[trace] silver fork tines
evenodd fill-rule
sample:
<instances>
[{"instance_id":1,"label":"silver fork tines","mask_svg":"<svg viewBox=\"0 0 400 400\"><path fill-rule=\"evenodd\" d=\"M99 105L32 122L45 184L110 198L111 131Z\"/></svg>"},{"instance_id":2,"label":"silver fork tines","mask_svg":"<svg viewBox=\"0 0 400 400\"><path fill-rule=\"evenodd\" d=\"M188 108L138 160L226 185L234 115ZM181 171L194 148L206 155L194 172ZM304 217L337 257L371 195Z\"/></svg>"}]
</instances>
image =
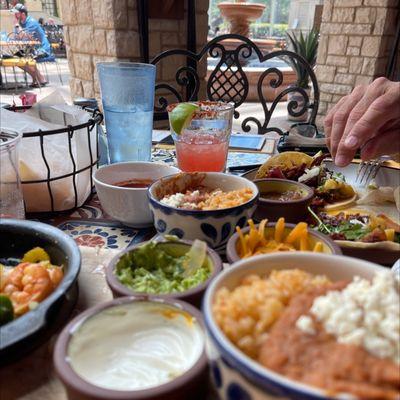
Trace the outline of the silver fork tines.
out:
<instances>
[{"instance_id":1,"label":"silver fork tines","mask_svg":"<svg viewBox=\"0 0 400 400\"><path fill-rule=\"evenodd\" d=\"M370 181L371 180L375 178L384 160L378 160L374 159L376 160L362 161L360 164L358 169L356 178L356 182L362 185L366 186Z\"/></svg>"}]
</instances>

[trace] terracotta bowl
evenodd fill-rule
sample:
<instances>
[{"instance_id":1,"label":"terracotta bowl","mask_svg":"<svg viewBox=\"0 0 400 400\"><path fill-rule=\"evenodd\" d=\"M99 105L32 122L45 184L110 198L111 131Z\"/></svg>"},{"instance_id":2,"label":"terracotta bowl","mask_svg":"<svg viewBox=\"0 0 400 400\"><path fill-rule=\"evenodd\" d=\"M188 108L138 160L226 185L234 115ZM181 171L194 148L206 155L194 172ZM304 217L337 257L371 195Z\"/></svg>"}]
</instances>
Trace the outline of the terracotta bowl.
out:
<instances>
[{"instance_id":1,"label":"terracotta bowl","mask_svg":"<svg viewBox=\"0 0 400 400\"><path fill-rule=\"evenodd\" d=\"M266 218L273 221L277 220L280 217L284 217L287 222L300 222L307 216L308 212L307 208L311 202L314 194L313 189L301 183L294 181L282 179L267 178L254 181L260 192L257 208L254 214L254 220L259 221ZM288 190L293 190L300 191L302 195L302 199L281 201L264 198L262 193L269 192L284 192Z\"/></svg>"},{"instance_id":2,"label":"terracotta bowl","mask_svg":"<svg viewBox=\"0 0 400 400\"><path fill-rule=\"evenodd\" d=\"M331 239L327 236L319 232L315 231L311 229L307 229L310 237L310 242L312 246L318 242L322 242L323 246L323 253L328 254L342 254L341 248ZM237 251L237 244L239 237L238 233L235 233L229 240L227 246L227 258L229 263L233 263L237 261L241 260ZM270 232L274 230L276 222L271 222L266 225L265 232ZM289 223L285 223L285 233L287 234L297 225ZM249 232L249 227L241 229L244 234Z\"/></svg>"},{"instance_id":3,"label":"terracotta bowl","mask_svg":"<svg viewBox=\"0 0 400 400\"><path fill-rule=\"evenodd\" d=\"M185 301L197 307L201 305L202 298L207 287L210 283L222 270L222 262L219 256L215 251L208 247L207 250L208 260L212 268L211 274L206 281L186 291L168 294L148 294L140 292L135 292L124 285L119 281L114 272L118 262L123 255L134 251L144 243L127 248L113 258L106 268L106 280L113 294L114 298L126 296L138 295L143 296L156 296L165 299L177 299ZM161 246L172 255L182 255L188 252L193 242L180 240L181 241L162 241L157 244L157 246Z\"/></svg>"},{"instance_id":4,"label":"terracotta bowl","mask_svg":"<svg viewBox=\"0 0 400 400\"><path fill-rule=\"evenodd\" d=\"M349 257L307 252L282 252L268 255L262 255L241 260L223 271L211 284L207 289L203 304L203 311L205 323L209 340L207 349L209 353L211 374L214 385L222 399L226 399L225 394L234 389L236 393L240 393L240 399L268 400L274 399L309 400L343 399L348 397L341 396L335 397L329 392L293 380L266 368L246 355L232 343L220 328L213 314L213 306L217 292L220 288L225 287L231 290L237 286L245 276L252 274L265 276L274 270L297 268L313 274L324 274L333 281L350 280L355 276L368 279L372 278L376 272L386 269L382 267L362 260Z\"/></svg>"},{"instance_id":5,"label":"terracotta bowl","mask_svg":"<svg viewBox=\"0 0 400 400\"><path fill-rule=\"evenodd\" d=\"M190 315L203 327L202 314L196 309L187 303L175 300L162 299L157 297L133 296L116 299L98 305L87 310L76 317L63 329L57 340L54 351L53 358L56 373L66 388L69 400L184 400L191 398L198 400L204 399L206 395L208 373L207 360L204 348L197 360L186 372L161 385L142 390L115 390L97 386L89 382L76 373L69 361L68 354L69 345L74 333L92 317L106 309L134 302L150 302L158 304L162 303L173 307Z\"/></svg>"}]
</instances>

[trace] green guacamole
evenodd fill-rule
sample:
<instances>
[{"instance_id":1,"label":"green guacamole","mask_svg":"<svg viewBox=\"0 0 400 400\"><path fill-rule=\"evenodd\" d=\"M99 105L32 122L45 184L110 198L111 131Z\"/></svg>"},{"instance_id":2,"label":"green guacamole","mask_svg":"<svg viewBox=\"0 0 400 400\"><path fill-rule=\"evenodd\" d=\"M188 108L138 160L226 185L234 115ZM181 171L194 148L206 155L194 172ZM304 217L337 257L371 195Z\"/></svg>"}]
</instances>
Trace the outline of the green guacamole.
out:
<instances>
[{"instance_id":1,"label":"green guacamole","mask_svg":"<svg viewBox=\"0 0 400 400\"><path fill-rule=\"evenodd\" d=\"M196 251L195 259L201 260L201 265L198 265L193 268L193 251L186 252L186 247L171 243L162 243L150 242L122 256L118 262L116 268L115 273L120 282L125 286L134 291L156 294L167 294L185 291L198 285L205 281L211 274L210 259L204 254L199 255Z\"/></svg>"}]
</instances>

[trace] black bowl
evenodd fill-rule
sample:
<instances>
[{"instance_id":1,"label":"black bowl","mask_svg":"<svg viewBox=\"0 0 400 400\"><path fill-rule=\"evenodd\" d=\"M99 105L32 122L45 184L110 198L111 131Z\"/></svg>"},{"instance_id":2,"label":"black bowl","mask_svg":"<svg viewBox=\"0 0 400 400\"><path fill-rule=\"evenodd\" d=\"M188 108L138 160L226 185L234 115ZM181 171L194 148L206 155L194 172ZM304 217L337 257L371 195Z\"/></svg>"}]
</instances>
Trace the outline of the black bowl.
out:
<instances>
[{"instance_id":1,"label":"black bowl","mask_svg":"<svg viewBox=\"0 0 400 400\"><path fill-rule=\"evenodd\" d=\"M44 223L11 219L1 219L0 224L0 258L16 257L21 258L25 252L37 246L43 247L49 255L53 264L64 266L64 277L53 293L40 303L38 307L0 328L0 365L4 365L20 357L33 350L49 338L56 328L65 321L72 309L77 296L76 280L79 273L81 262L80 252L75 242L68 236L60 230Z\"/></svg>"}]
</instances>

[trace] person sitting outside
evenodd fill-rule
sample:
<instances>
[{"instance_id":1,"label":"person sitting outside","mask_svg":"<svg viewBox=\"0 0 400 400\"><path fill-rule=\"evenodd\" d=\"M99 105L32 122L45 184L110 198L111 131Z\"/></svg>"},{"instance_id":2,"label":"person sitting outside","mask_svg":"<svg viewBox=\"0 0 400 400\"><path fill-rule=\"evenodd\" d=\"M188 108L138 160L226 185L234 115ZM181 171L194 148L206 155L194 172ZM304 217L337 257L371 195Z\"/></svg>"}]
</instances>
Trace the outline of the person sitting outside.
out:
<instances>
[{"instance_id":1,"label":"person sitting outside","mask_svg":"<svg viewBox=\"0 0 400 400\"><path fill-rule=\"evenodd\" d=\"M39 41L40 45L35 51L33 58L40 62L41 59L53 56L51 46L42 27L37 20L30 16L28 16L28 9L22 4L18 2L11 11L14 13L18 22L19 28L23 30L22 32L17 32L20 37L25 39L27 38ZM48 83L45 78L40 72L36 66L26 66L20 67L31 76L33 81L31 87L40 87L44 86Z\"/></svg>"}]
</instances>

